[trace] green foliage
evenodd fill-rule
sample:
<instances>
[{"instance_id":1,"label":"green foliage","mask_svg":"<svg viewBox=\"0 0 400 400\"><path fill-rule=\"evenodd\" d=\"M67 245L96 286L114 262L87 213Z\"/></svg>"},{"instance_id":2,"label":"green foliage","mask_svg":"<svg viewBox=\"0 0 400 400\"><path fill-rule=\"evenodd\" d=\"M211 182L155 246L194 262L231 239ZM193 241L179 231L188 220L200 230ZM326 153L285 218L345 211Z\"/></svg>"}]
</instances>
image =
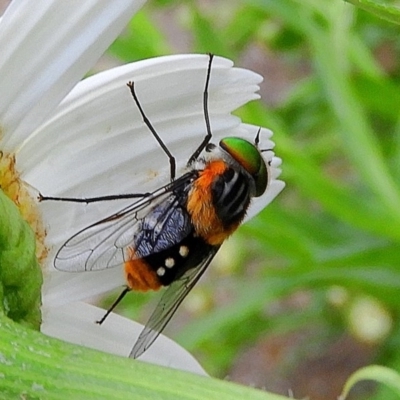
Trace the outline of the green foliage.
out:
<instances>
[{"instance_id":1,"label":"green foliage","mask_svg":"<svg viewBox=\"0 0 400 400\"><path fill-rule=\"evenodd\" d=\"M400 12L390 1L350 0L361 9L339 0L254 0L208 2L170 1L149 3L132 23L147 39L141 43L135 31L129 29L111 50L125 60L159 55L170 49L180 50L175 43L169 44L163 32L169 24L175 24L184 40L184 51L211 52L233 58L238 65L249 65L245 60L250 52L255 51L262 62L272 58L282 60L286 70L286 92L267 106L265 102L253 102L238 112L246 122L271 128L274 132L275 153L283 159L282 176L288 187L260 216L241 228L238 236L243 244L241 252L246 255L246 264L254 266L251 274L243 267L230 282L234 295L229 304L214 308L187 325L179 336L179 341L189 349L203 355L203 361L211 372L224 375L238 351L273 333L294 331L313 322L324 326L329 334L350 330L347 316L352 305L351 299L335 309L326 295L332 286L342 288L350 299L369 295L392 317L393 325L389 333L374 344L378 350L377 360L384 365L400 369L400 355L398 348L400 333L394 322L399 313L400 270L399 261L400 237L400 99L399 30ZM289 315L284 313L268 316L265 309L299 290L305 290L311 296L310 304ZM224 279L213 273L212 288L217 292L223 285ZM382 382L393 381L381 377L377 375L360 373L354 380L371 376ZM155 17L160 18L160 8L165 17L164 28L154 25ZM376 399L391 399L385 392L377 392ZM275 73L267 82L283 78Z\"/></svg>"},{"instance_id":2,"label":"green foliage","mask_svg":"<svg viewBox=\"0 0 400 400\"><path fill-rule=\"evenodd\" d=\"M41 301L41 295L42 275L40 267L35 254L35 239L34 234L29 226L21 217L18 209L10 199L0 190L0 299L0 314L5 315L15 321L32 328L38 329L41 321L40 309Z\"/></svg>"},{"instance_id":3,"label":"green foliage","mask_svg":"<svg viewBox=\"0 0 400 400\"><path fill-rule=\"evenodd\" d=\"M346 384L342 394L343 398L347 396L352 387L360 381L365 380L373 380L378 382L383 383L392 391L391 393L394 397L389 394L385 399L394 398L399 398L400 394L400 375L396 372L387 368L381 366L373 365L359 370L350 377Z\"/></svg>"},{"instance_id":4,"label":"green foliage","mask_svg":"<svg viewBox=\"0 0 400 400\"><path fill-rule=\"evenodd\" d=\"M2 341L0 363L0 400L26 399L56 400L73 399L81 400L122 399L127 398L177 400L182 399L205 399L232 400L244 398L258 400L286 400L284 397L249 388L232 383L153 365L107 354L89 349L71 345L45 336L33 330L27 330L5 317L0 315L0 335Z\"/></svg>"},{"instance_id":5,"label":"green foliage","mask_svg":"<svg viewBox=\"0 0 400 400\"><path fill-rule=\"evenodd\" d=\"M345 0L350 3L355 5L369 12L374 14L379 17L396 24L400 24L400 8L394 5L389 1L385 1L359 0Z\"/></svg>"}]
</instances>

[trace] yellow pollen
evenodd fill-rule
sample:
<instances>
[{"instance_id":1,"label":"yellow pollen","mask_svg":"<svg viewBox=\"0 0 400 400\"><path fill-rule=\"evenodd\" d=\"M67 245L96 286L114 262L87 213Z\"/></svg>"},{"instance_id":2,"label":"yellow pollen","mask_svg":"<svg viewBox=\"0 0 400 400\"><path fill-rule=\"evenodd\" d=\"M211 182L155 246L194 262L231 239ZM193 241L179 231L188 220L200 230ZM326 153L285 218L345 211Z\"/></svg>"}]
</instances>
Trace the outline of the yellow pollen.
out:
<instances>
[{"instance_id":1,"label":"yellow pollen","mask_svg":"<svg viewBox=\"0 0 400 400\"><path fill-rule=\"evenodd\" d=\"M0 150L0 189L15 203L19 210L23 219L28 222L35 234L36 240L36 256L41 264L47 256L48 250L44 243L46 233L41 219L37 201L30 195L26 184L24 183L16 169L15 154L7 154Z\"/></svg>"}]
</instances>

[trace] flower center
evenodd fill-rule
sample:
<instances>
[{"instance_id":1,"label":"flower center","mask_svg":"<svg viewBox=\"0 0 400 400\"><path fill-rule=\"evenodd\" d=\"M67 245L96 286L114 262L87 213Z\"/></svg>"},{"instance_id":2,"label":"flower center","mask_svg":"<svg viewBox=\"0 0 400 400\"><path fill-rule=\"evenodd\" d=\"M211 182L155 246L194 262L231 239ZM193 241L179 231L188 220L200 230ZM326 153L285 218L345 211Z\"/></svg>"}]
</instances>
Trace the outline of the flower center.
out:
<instances>
[{"instance_id":1,"label":"flower center","mask_svg":"<svg viewBox=\"0 0 400 400\"><path fill-rule=\"evenodd\" d=\"M44 241L46 234L41 218L37 202L29 192L27 184L21 179L19 174L16 169L15 154L7 154L0 150L0 188L15 204L18 208L22 217L30 226L35 233L36 241L36 256L41 265L49 252L45 245Z\"/></svg>"}]
</instances>

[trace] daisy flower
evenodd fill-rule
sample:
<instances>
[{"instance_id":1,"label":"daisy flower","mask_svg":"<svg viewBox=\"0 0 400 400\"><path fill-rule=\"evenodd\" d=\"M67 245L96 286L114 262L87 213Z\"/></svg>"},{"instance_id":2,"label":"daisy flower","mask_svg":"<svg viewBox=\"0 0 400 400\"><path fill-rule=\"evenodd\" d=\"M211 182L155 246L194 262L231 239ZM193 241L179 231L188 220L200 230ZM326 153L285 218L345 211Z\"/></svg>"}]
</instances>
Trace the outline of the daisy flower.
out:
<instances>
[{"instance_id":1,"label":"daisy flower","mask_svg":"<svg viewBox=\"0 0 400 400\"><path fill-rule=\"evenodd\" d=\"M95 324L105 311L82 301L125 284L123 270L116 268L93 272L71 274L55 270L53 263L55 252L68 238L81 229L126 206L128 201L92 203L87 205L61 202L36 202L38 192L45 195L78 198L151 191L169 181L169 165L167 159L144 124L125 84L133 79L141 103L153 125L177 160L177 171L182 172L190 155L204 137L205 131L202 97L208 61L207 55L175 55L145 60L108 70L81 80L84 75L116 37L143 1L123 0L83 0L79 3L42 0L32 2L13 0L0 21L0 47L2 51L0 62L0 187L19 208L21 214L35 232L37 247L36 255L43 272L41 331L51 336L116 354L127 356L143 326L113 314L101 327ZM259 127L244 124L230 112L258 96L256 92L262 77L250 71L233 67L231 60L215 57L212 67L209 94L209 110L214 143L227 136L239 136L253 141ZM170 340L161 336L141 359L204 374L195 360ZM280 160L274 156L270 130L260 129L261 148L272 150L264 153L271 167L271 181L265 194L253 202L248 214L249 219L266 206L282 190L284 183L278 180Z\"/></svg>"}]
</instances>

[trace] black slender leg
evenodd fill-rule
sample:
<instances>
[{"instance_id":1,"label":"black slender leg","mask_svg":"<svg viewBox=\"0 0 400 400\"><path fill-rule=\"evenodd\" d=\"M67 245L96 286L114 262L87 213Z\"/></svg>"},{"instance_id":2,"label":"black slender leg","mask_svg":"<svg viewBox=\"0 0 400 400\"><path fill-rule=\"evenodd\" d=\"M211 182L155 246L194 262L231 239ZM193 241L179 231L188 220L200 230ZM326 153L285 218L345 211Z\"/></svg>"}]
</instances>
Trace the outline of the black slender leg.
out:
<instances>
[{"instance_id":1,"label":"black slender leg","mask_svg":"<svg viewBox=\"0 0 400 400\"><path fill-rule=\"evenodd\" d=\"M130 89L133 98L136 104L143 119L143 121L149 129L169 159L170 167L170 173L171 181L175 179L176 173L176 162L175 158L171 153L154 128L144 112L142 107L136 94L134 86L134 82L128 82L127 85Z\"/></svg>"},{"instance_id":2,"label":"black slender leg","mask_svg":"<svg viewBox=\"0 0 400 400\"><path fill-rule=\"evenodd\" d=\"M115 308L129 291L130 291L130 287L126 287L120 294L105 314L100 320L96 321L97 324L101 325L109 315Z\"/></svg>"},{"instance_id":3,"label":"black slender leg","mask_svg":"<svg viewBox=\"0 0 400 400\"><path fill-rule=\"evenodd\" d=\"M39 192L38 199L39 202L46 201L60 201L65 202L86 203L90 203L103 201L118 200L136 198L142 198L146 197L150 195L150 193L136 193L128 194L112 195L102 196L90 198L83 198L63 197L45 196L40 193Z\"/></svg>"},{"instance_id":4,"label":"black slender leg","mask_svg":"<svg viewBox=\"0 0 400 400\"><path fill-rule=\"evenodd\" d=\"M211 140L212 136L210 121L208 107L208 93L209 85L211 74L212 61L214 57L214 54L209 54L209 60L206 78L205 88L203 94L203 107L206 126L206 135L201 143L189 159L187 165L189 165L195 161Z\"/></svg>"}]
</instances>

